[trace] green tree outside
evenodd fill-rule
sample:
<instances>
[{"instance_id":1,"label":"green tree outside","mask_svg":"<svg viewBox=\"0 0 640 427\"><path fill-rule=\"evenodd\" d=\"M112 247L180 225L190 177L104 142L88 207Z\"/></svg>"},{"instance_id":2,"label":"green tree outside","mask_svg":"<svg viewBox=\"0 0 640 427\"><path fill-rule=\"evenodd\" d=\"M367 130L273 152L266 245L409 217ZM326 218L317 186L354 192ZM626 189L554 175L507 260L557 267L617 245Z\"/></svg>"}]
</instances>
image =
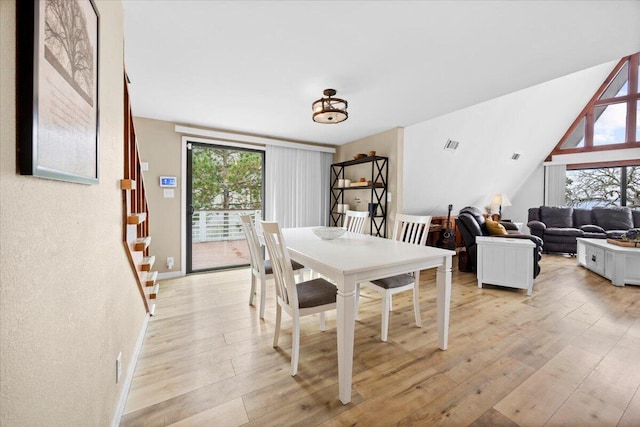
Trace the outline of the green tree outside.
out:
<instances>
[{"instance_id":1,"label":"green tree outside","mask_svg":"<svg viewBox=\"0 0 640 427\"><path fill-rule=\"evenodd\" d=\"M262 154L254 152L193 146L192 151L192 181L193 185L192 194L194 210L262 210Z\"/></svg>"}]
</instances>

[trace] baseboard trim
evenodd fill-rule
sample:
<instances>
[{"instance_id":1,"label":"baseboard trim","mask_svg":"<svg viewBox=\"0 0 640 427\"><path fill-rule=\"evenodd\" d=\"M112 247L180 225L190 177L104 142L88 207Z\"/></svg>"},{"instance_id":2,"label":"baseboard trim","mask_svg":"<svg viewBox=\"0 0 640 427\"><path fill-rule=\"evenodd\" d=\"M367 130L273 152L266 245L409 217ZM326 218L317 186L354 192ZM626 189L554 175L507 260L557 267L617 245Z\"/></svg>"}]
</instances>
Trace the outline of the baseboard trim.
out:
<instances>
[{"instance_id":1,"label":"baseboard trim","mask_svg":"<svg viewBox=\"0 0 640 427\"><path fill-rule=\"evenodd\" d=\"M145 316L142 327L137 340L132 357L132 363L130 363L126 373L125 380L112 422L110 427L119 427L123 413L125 409L128 394L132 381L138 359L142 346L149 321L150 316L147 312Z\"/></svg>"},{"instance_id":2,"label":"baseboard trim","mask_svg":"<svg viewBox=\"0 0 640 427\"><path fill-rule=\"evenodd\" d=\"M184 275L181 271L177 271L175 272L170 272L158 273L158 280L162 280L176 278L184 276Z\"/></svg>"}]
</instances>

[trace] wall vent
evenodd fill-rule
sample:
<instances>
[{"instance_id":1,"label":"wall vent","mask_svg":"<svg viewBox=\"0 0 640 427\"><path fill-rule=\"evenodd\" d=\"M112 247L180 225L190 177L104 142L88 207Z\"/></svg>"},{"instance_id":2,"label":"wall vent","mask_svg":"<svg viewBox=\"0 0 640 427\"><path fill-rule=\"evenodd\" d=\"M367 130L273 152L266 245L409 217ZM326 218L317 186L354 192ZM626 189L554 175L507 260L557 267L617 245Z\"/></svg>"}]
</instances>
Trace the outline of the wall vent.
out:
<instances>
[{"instance_id":1,"label":"wall vent","mask_svg":"<svg viewBox=\"0 0 640 427\"><path fill-rule=\"evenodd\" d=\"M444 147L445 150L455 150L458 148L459 144L459 142L448 139Z\"/></svg>"},{"instance_id":2,"label":"wall vent","mask_svg":"<svg viewBox=\"0 0 640 427\"><path fill-rule=\"evenodd\" d=\"M518 160L520 158L521 154L519 153L513 153L512 157L510 158L513 160Z\"/></svg>"}]
</instances>

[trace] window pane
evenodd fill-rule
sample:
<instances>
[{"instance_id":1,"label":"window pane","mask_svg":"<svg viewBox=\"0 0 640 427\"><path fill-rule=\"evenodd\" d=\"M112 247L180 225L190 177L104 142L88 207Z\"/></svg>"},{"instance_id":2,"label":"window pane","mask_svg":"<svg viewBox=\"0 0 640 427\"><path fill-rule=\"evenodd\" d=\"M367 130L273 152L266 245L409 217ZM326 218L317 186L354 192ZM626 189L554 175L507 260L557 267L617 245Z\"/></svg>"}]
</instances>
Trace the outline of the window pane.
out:
<instances>
[{"instance_id":1,"label":"window pane","mask_svg":"<svg viewBox=\"0 0 640 427\"><path fill-rule=\"evenodd\" d=\"M578 124L576 128L569 136L562 145L561 149L584 147L585 143L584 139L585 129L585 118L583 117L579 124Z\"/></svg>"},{"instance_id":2,"label":"window pane","mask_svg":"<svg viewBox=\"0 0 640 427\"><path fill-rule=\"evenodd\" d=\"M566 190L567 204L569 206L585 208L590 208L596 206L619 206L621 199L621 167L607 168L576 170L567 170L567 186Z\"/></svg>"},{"instance_id":3,"label":"window pane","mask_svg":"<svg viewBox=\"0 0 640 427\"><path fill-rule=\"evenodd\" d=\"M603 94L599 99L606 99L614 97L624 96L628 94L628 78L629 62L627 61L617 74L615 78L611 82Z\"/></svg>"},{"instance_id":4,"label":"window pane","mask_svg":"<svg viewBox=\"0 0 640 427\"><path fill-rule=\"evenodd\" d=\"M619 103L606 106L595 107L594 140L594 146L624 143L626 135L625 134L627 107L627 103Z\"/></svg>"},{"instance_id":5,"label":"window pane","mask_svg":"<svg viewBox=\"0 0 640 427\"><path fill-rule=\"evenodd\" d=\"M627 168L627 206L634 208L640 207L640 166L632 166Z\"/></svg>"}]
</instances>

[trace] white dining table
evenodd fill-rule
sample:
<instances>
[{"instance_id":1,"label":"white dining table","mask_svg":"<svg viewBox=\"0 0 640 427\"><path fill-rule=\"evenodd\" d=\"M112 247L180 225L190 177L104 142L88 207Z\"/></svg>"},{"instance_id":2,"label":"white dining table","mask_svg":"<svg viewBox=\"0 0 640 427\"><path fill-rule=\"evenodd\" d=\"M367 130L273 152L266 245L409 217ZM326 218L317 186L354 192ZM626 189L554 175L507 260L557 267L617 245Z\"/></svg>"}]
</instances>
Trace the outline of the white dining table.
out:
<instances>
[{"instance_id":1,"label":"white dining table","mask_svg":"<svg viewBox=\"0 0 640 427\"><path fill-rule=\"evenodd\" d=\"M354 343L356 284L400 274L433 268L437 268L437 309L438 345L441 350L447 350L451 286L451 271L453 251L427 246L420 246L363 234L347 232L339 238L332 240L322 240L312 232L312 227L305 228L282 228L283 237L291 258L334 282L337 287L337 336L339 399L344 404L351 402L351 396Z\"/></svg>"}]
</instances>

